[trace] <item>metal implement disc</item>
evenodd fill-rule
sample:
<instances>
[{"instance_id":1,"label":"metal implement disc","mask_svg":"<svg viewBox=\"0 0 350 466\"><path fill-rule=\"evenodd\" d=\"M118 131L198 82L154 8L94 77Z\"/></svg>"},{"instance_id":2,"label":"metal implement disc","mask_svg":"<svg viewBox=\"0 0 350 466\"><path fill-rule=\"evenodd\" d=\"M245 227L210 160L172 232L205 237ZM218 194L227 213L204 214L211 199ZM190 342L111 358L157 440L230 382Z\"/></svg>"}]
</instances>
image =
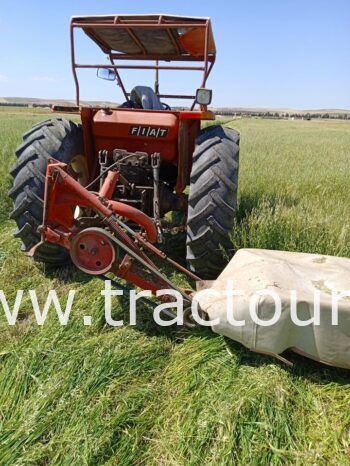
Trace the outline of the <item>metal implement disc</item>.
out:
<instances>
[{"instance_id":1,"label":"metal implement disc","mask_svg":"<svg viewBox=\"0 0 350 466\"><path fill-rule=\"evenodd\" d=\"M73 239L71 243L70 253L72 261L78 268L86 273L93 275L97 275L105 273L109 271L115 261L116 257L115 249L111 241L105 233L103 229L91 227L84 230L77 234Z\"/></svg>"}]
</instances>

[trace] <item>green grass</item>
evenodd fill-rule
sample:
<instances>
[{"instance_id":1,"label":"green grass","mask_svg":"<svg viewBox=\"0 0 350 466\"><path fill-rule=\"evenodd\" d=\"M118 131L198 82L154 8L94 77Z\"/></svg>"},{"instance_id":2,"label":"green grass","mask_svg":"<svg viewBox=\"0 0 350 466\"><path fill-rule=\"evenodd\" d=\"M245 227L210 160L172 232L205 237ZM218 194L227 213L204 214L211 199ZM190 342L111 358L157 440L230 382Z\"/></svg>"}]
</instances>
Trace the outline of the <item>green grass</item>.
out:
<instances>
[{"instance_id":1,"label":"green grass","mask_svg":"<svg viewBox=\"0 0 350 466\"><path fill-rule=\"evenodd\" d=\"M18 241L12 238L13 223L7 220L11 206L5 194L10 185L8 170L14 159L14 151L22 133L35 123L50 116L42 112L7 109L0 112L0 199L0 287L12 305L17 289L36 289L40 299L52 287L64 297L72 287L77 290L76 303L68 327L60 327L52 314L41 329L35 324L28 297L23 301L18 325L10 328L0 315L0 465L183 465L350 464L350 372L326 367L292 354L287 355L295 364L293 368L282 366L270 358L252 354L239 345L207 331L194 332L156 327L147 308L143 312L136 327L111 328L104 324L100 281L91 279L71 268L49 273L20 254ZM241 130L241 159L238 225L232 236L235 247L265 247L350 256L350 196L349 181L350 127L348 122L311 121L286 121L243 119L228 123ZM84 328L81 317L87 313L93 315L93 326ZM120 300L114 312L119 318L125 315L125 307Z\"/></svg>"}]
</instances>

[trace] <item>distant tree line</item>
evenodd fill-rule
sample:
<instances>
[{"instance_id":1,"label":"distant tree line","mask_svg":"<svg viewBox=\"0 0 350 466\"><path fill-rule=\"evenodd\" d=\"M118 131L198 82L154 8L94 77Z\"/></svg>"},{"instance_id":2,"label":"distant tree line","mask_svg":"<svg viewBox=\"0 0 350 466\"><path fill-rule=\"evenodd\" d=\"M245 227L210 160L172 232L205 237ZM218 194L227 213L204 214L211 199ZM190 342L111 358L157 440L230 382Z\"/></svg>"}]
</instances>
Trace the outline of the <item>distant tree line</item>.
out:
<instances>
[{"instance_id":1,"label":"distant tree line","mask_svg":"<svg viewBox=\"0 0 350 466\"><path fill-rule=\"evenodd\" d=\"M257 118L282 119L303 119L307 120L316 119L339 119L350 120L350 113L338 113L334 112L330 113L327 112L323 113L319 112L315 113L304 113L269 111L247 111L243 110L217 109L213 112L218 115L234 117ZM11 107L19 107L42 108L50 108L53 104L24 103L16 103L0 102L0 106ZM180 108L173 108L175 109L181 109Z\"/></svg>"},{"instance_id":2,"label":"distant tree line","mask_svg":"<svg viewBox=\"0 0 350 466\"><path fill-rule=\"evenodd\" d=\"M243 111L245 110L238 111L226 109L224 110L214 110L214 113L217 115L237 117L256 118L283 119L303 119L307 120L316 119L339 119L350 120L350 113L338 113L334 112L330 113L327 112L323 113L319 112L315 113L300 113L292 112L264 111Z\"/></svg>"},{"instance_id":3,"label":"distant tree line","mask_svg":"<svg viewBox=\"0 0 350 466\"><path fill-rule=\"evenodd\" d=\"M9 107L18 107L37 108L49 108L53 105L49 104L45 104L29 103L16 103L0 102L0 106Z\"/></svg>"}]
</instances>

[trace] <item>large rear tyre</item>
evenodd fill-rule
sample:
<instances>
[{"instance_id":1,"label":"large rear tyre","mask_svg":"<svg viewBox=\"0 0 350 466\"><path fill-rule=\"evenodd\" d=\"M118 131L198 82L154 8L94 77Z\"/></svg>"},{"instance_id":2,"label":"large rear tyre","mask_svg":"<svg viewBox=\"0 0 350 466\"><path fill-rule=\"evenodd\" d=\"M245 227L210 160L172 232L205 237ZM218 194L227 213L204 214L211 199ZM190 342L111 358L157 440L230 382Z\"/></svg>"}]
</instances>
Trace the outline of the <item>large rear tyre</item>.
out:
<instances>
[{"instance_id":1,"label":"large rear tyre","mask_svg":"<svg viewBox=\"0 0 350 466\"><path fill-rule=\"evenodd\" d=\"M22 240L22 249L25 253L41 240L38 228L42 223L43 215L43 204L46 170L49 159L54 159L70 165L77 175L77 179L83 184L87 181L87 167L86 160L83 154L83 140L81 126L62 118L47 120L36 125L23 135L23 142L16 150L17 161L11 172L13 179L13 185L8 194L13 199L13 209L10 216L17 224L17 229L14 235ZM69 253L63 248L57 245L45 243L35 251L34 260L53 266L59 266L69 263Z\"/></svg>"},{"instance_id":2,"label":"large rear tyre","mask_svg":"<svg viewBox=\"0 0 350 466\"><path fill-rule=\"evenodd\" d=\"M192 270L203 279L215 279L223 269L227 261L226 257L232 254L232 244L230 240L230 234L234 228L237 197L239 158L239 134L236 130L216 125L202 129L197 139L197 145L193 157L190 186L187 226L187 260Z\"/></svg>"}]
</instances>

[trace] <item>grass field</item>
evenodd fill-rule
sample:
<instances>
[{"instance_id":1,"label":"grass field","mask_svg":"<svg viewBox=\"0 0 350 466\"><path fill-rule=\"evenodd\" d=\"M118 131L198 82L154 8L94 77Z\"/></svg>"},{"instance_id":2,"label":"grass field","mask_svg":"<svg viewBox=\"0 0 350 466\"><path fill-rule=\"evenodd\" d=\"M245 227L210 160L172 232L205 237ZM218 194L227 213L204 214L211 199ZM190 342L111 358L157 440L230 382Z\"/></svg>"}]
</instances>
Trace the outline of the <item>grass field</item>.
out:
<instances>
[{"instance_id":1,"label":"grass field","mask_svg":"<svg viewBox=\"0 0 350 466\"><path fill-rule=\"evenodd\" d=\"M0 286L9 302L13 303L17 289L36 289L40 298L53 286L64 298L71 287L77 290L76 304L68 326L60 327L53 313L42 328L35 325L29 299L25 297L20 312L20 322L11 328L7 325L1 309L0 320L0 465L205 465L350 464L350 372L332 369L291 354L286 355L296 364L291 368L281 365L270 358L252 354L237 344L208 332L157 328L146 308L136 327L111 328L104 325L100 281L91 279L69 267L54 273L32 263L20 253L18 241L12 238L13 223L7 219L11 206L6 194L11 182L7 173L14 160L14 151L23 132L37 122L47 117L42 111L0 110ZM241 159L238 225L232 236L235 247L252 247L282 249L350 256L350 123L338 121L296 121L243 119L228 123L241 131ZM87 312L93 316L93 325L85 328L81 317ZM115 316L125 316L125 305L119 300Z\"/></svg>"}]
</instances>

